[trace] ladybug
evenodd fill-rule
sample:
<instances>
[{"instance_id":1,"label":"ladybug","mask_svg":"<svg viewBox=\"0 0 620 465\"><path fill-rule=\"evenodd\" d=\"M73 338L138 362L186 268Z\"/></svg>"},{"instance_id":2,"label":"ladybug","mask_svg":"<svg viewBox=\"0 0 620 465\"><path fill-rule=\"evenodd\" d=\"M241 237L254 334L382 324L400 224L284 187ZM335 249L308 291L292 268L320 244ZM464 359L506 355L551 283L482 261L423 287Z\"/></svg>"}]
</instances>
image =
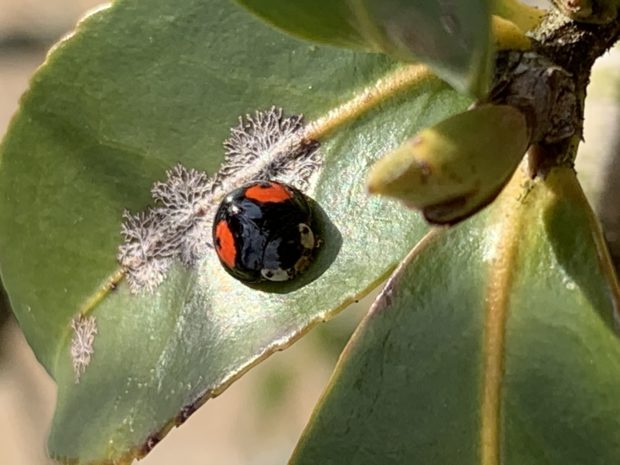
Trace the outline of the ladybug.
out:
<instances>
[{"instance_id":1,"label":"ladybug","mask_svg":"<svg viewBox=\"0 0 620 465\"><path fill-rule=\"evenodd\" d=\"M226 195L217 210L213 224L213 243L220 261L226 271L239 280L250 283L257 283L263 281L287 281L292 279L308 267L314 257L319 241L313 229L314 222L314 214L305 195L293 187L277 181L255 181L236 189Z\"/></svg>"}]
</instances>

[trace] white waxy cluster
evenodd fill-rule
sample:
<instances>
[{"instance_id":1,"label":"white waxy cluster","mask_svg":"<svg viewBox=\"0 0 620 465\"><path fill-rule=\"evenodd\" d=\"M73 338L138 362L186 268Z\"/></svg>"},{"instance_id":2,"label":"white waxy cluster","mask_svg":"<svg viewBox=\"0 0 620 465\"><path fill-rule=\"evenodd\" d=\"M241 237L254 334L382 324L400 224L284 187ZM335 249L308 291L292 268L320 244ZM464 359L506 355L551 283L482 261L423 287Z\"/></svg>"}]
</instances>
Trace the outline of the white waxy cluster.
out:
<instances>
[{"instance_id":1,"label":"white waxy cluster","mask_svg":"<svg viewBox=\"0 0 620 465\"><path fill-rule=\"evenodd\" d=\"M302 114L284 117L282 108L272 107L268 112L256 111L254 115L240 116L238 126L231 129L231 136L224 142L225 158L213 182L214 191L221 190L227 192L246 182L254 180L277 180L294 186L303 192L307 190L313 174L317 172L322 160L318 151L319 142L311 140L306 140L303 135L304 122ZM244 182L238 183L237 173L245 173Z\"/></svg>"},{"instance_id":2,"label":"white waxy cluster","mask_svg":"<svg viewBox=\"0 0 620 465\"><path fill-rule=\"evenodd\" d=\"M230 191L250 181L263 180L279 180L306 192L322 161L318 152L319 142L304 138L304 124L302 115L284 116L282 108L273 107L267 111L257 111L252 115L239 118L239 125L231 129L231 136L224 142L225 158L218 172L212 178L203 172L187 168L180 164L168 171L166 181L155 183L151 191L155 206L135 214L124 212L121 230L123 242L119 247L117 259L126 271L128 283L132 292L153 292L161 283L174 260L178 259L187 266L193 266L205 256L211 246L211 231L213 215L223 197Z\"/></svg>"},{"instance_id":3,"label":"white waxy cluster","mask_svg":"<svg viewBox=\"0 0 620 465\"><path fill-rule=\"evenodd\" d=\"M93 347L94 342L97 332L96 318L92 316L77 315L71 322L71 327L73 331L73 336L71 341L70 350L75 378L75 382L79 383L81 377L90 363L94 352Z\"/></svg>"}]
</instances>

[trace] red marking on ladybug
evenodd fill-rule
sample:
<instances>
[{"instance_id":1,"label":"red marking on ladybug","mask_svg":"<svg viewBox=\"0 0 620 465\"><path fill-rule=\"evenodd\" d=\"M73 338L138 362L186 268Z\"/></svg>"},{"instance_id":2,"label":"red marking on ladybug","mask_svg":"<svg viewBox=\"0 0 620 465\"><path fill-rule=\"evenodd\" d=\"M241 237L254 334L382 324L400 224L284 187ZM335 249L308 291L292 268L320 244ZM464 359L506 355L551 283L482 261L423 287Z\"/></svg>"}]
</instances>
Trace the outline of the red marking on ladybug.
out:
<instances>
[{"instance_id":1,"label":"red marking on ladybug","mask_svg":"<svg viewBox=\"0 0 620 465\"><path fill-rule=\"evenodd\" d=\"M271 202L276 203L283 202L292 198L293 194L286 185L274 182L262 182L260 183L252 184L245 190L245 197L248 199L263 203Z\"/></svg>"},{"instance_id":2,"label":"red marking on ladybug","mask_svg":"<svg viewBox=\"0 0 620 465\"><path fill-rule=\"evenodd\" d=\"M307 268L312 261L320 241L313 230L316 223L314 212L304 194L295 188L282 183L273 181L267 182L256 181L229 192L218 207L214 221L213 236L217 254L226 271L237 279L247 282L274 281L286 281L292 279Z\"/></svg>"},{"instance_id":3,"label":"red marking on ladybug","mask_svg":"<svg viewBox=\"0 0 620 465\"><path fill-rule=\"evenodd\" d=\"M214 242L217 254L221 261L226 265L234 268L237 252L233 235L226 221L221 220L215 225L214 236Z\"/></svg>"}]
</instances>

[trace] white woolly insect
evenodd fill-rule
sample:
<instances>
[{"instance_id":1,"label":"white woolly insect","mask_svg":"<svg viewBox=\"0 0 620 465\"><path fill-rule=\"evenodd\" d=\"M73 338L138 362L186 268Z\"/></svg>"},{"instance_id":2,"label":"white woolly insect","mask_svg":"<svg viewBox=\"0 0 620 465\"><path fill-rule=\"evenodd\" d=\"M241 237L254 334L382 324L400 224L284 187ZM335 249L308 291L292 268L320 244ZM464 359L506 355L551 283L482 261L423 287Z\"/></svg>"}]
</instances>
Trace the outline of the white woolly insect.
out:
<instances>
[{"instance_id":1,"label":"white woolly insect","mask_svg":"<svg viewBox=\"0 0 620 465\"><path fill-rule=\"evenodd\" d=\"M311 175L319 170L321 161L318 151L320 143L307 140L303 137L304 120L303 115L283 116L283 110L274 106L267 111L256 111L254 116L248 115L239 118L239 125L231 130L231 136L224 142L225 158L213 182L214 195L218 190L225 193L248 181L259 180L278 180L292 185L303 191L308 189Z\"/></svg>"},{"instance_id":2,"label":"white woolly insect","mask_svg":"<svg viewBox=\"0 0 620 465\"><path fill-rule=\"evenodd\" d=\"M155 183L151 191L156 207L134 215L124 212L121 233L124 242L119 248L117 259L126 270L130 289L133 293L141 291L153 292L163 280L174 259L178 259L187 266L193 266L203 258L211 247L211 232L213 217L220 202L227 193L245 183L258 180L278 180L292 185L303 191L308 189L312 177L321 165L317 141L306 140L303 136L303 115L284 116L283 109L274 107L266 111L256 111L253 116L240 117L238 126L231 129L231 136L224 142L225 158L218 172L211 179L205 173L179 165L168 171L166 181Z\"/></svg>"},{"instance_id":3,"label":"white woolly insect","mask_svg":"<svg viewBox=\"0 0 620 465\"><path fill-rule=\"evenodd\" d=\"M70 351L75 379L75 384L79 383L81 377L90 363L92 356L94 352L93 347L95 336L97 333L96 317L92 316L87 316L79 315L71 320L71 327L74 332L71 342Z\"/></svg>"},{"instance_id":4,"label":"white woolly insect","mask_svg":"<svg viewBox=\"0 0 620 465\"><path fill-rule=\"evenodd\" d=\"M192 266L205 255L209 247L210 224L206 219L207 212L211 210L211 182L206 173L186 168L178 163L172 170L167 171L167 180L163 182L156 182L151 190L154 201L161 205L156 210L158 215L161 219L160 224L162 235L183 263L188 266Z\"/></svg>"},{"instance_id":5,"label":"white woolly insect","mask_svg":"<svg viewBox=\"0 0 620 465\"><path fill-rule=\"evenodd\" d=\"M208 251L212 246L211 241L212 231L212 218L202 217L197 219L193 226L186 231L178 245L178 257L185 266L193 266L206 255Z\"/></svg>"},{"instance_id":6,"label":"white woolly insect","mask_svg":"<svg viewBox=\"0 0 620 465\"><path fill-rule=\"evenodd\" d=\"M151 192L154 200L163 206L157 209L160 216L171 224L181 228L191 225L204 211L205 206L208 202L210 194L209 181L207 174L193 169L188 169L178 163L172 170L167 171L167 180L163 182L156 182L153 186Z\"/></svg>"},{"instance_id":7,"label":"white woolly insect","mask_svg":"<svg viewBox=\"0 0 620 465\"><path fill-rule=\"evenodd\" d=\"M171 259L176 253L175 245L166 239L166 231L162 226L162 218L155 210L149 209L144 212L132 214L127 211L123 212L123 222L121 226L121 234L124 241L119 247L117 258L120 264L127 269L127 275L128 283L133 293L142 290L151 292L162 282L171 264Z\"/></svg>"}]
</instances>

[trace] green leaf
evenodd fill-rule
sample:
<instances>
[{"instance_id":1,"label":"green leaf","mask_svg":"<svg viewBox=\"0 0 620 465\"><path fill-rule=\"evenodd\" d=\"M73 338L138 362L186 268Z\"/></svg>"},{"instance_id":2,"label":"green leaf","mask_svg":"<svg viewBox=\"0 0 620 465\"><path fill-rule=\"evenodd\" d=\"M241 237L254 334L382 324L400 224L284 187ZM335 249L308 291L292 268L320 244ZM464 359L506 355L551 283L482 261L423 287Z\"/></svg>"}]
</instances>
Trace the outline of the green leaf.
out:
<instances>
[{"instance_id":1,"label":"green leaf","mask_svg":"<svg viewBox=\"0 0 620 465\"><path fill-rule=\"evenodd\" d=\"M0 337L3 335L4 326L7 322L11 313L10 306L8 302L8 299L4 290L4 286L0 282ZM2 347L0 344L0 359L1 357Z\"/></svg>"},{"instance_id":2,"label":"green leaf","mask_svg":"<svg viewBox=\"0 0 620 465\"><path fill-rule=\"evenodd\" d=\"M421 60L430 65L436 73L460 91L482 96L486 93L490 68L490 5L488 0L452 1L427 0L413 2L405 0L338 0L334 1L236 0L256 14L277 27L297 36L327 44L379 51L407 61Z\"/></svg>"},{"instance_id":3,"label":"green leaf","mask_svg":"<svg viewBox=\"0 0 620 465\"><path fill-rule=\"evenodd\" d=\"M619 288L599 229L571 168L555 168L543 179L530 180L520 170L499 199L487 211L449 230L440 230L426 237L398 269L350 341L292 459L291 464L463 464L504 465L542 464L610 464L620 456L620 399L616 394L620 385L620 345L613 320L618 321Z\"/></svg>"},{"instance_id":4,"label":"green leaf","mask_svg":"<svg viewBox=\"0 0 620 465\"><path fill-rule=\"evenodd\" d=\"M33 350L58 384L58 400L49 443L50 455L79 463L123 462L144 454L174 425L181 422L208 398L218 394L249 368L377 285L427 229L419 218L397 208L393 202L368 198L364 190L365 171L379 156L419 130L465 108L469 103L416 66L402 66L383 56L309 46L271 30L226 0L140 1L121 0L83 21L73 36L56 47L35 76L0 150L0 267L12 307ZM242 114L280 104L288 113L304 112L325 160L311 195L323 210L323 245L314 266L298 281L270 292L245 286L227 275L212 252L193 270L177 262L155 294L131 295L116 262L122 211L144 209L151 200L150 187L177 163L214 173L223 156L222 142ZM76 385L70 352L73 318L80 314L98 330L96 335L84 328L83 337L94 336L92 360Z\"/></svg>"}]
</instances>

